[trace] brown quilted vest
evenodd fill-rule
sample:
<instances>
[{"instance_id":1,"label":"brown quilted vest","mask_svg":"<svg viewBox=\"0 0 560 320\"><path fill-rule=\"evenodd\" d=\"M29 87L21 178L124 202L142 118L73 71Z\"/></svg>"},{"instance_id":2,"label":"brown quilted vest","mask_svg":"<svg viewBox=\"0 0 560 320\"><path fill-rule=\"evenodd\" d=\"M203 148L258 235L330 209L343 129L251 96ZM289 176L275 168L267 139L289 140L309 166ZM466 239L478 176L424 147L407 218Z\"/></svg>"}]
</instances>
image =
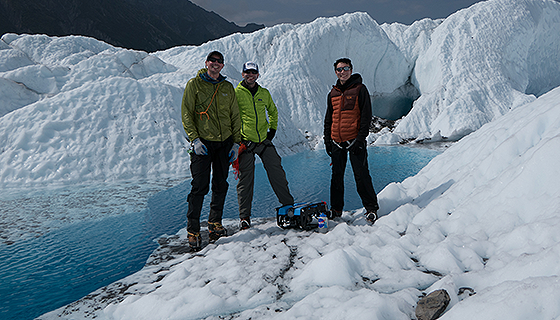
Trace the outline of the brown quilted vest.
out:
<instances>
[{"instance_id":1,"label":"brown quilted vest","mask_svg":"<svg viewBox=\"0 0 560 320\"><path fill-rule=\"evenodd\" d=\"M345 141L349 141L356 138L358 134L361 114L359 107L358 95L363 84L359 84L342 92L335 86L331 91L331 101L333 108L331 131L331 138L336 142L340 143Z\"/></svg>"}]
</instances>

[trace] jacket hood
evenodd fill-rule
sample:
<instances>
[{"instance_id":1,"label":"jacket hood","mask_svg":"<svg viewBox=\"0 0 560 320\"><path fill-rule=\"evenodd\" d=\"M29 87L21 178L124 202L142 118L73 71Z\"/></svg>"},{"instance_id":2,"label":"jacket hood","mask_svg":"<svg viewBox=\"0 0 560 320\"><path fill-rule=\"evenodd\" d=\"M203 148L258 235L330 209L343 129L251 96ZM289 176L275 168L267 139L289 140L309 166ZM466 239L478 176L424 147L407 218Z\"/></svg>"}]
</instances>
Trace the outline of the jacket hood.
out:
<instances>
[{"instance_id":1,"label":"jacket hood","mask_svg":"<svg viewBox=\"0 0 560 320\"><path fill-rule=\"evenodd\" d=\"M227 79L226 78L226 77L220 74L219 75L218 79L216 80L210 77L207 72L208 70L207 68L203 68L198 71L198 76L203 80L210 83L215 84L219 83Z\"/></svg>"},{"instance_id":2,"label":"jacket hood","mask_svg":"<svg viewBox=\"0 0 560 320\"><path fill-rule=\"evenodd\" d=\"M351 75L351 77L343 84L341 84L340 80L337 80L335 87L337 87L339 90L344 91L349 88L357 84L361 84L362 82L362 78L360 74L356 73L355 73Z\"/></svg>"}]
</instances>

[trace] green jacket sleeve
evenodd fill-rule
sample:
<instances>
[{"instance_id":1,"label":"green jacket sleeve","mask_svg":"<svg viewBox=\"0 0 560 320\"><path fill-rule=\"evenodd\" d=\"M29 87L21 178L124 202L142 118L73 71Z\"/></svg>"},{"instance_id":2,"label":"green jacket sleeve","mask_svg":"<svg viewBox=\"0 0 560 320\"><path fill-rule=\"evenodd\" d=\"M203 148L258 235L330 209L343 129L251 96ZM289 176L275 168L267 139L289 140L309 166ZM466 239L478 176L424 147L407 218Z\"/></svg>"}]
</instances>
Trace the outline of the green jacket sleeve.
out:
<instances>
[{"instance_id":1,"label":"green jacket sleeve","mask_svg":"<svg viewBox=\"0 0 560 320\"><path fill-rule=\"evenodd\" d=\"M188 81L184 91L182 102L181 111L182 123L185 131L188 137L189 141L192 141L199 137L198 131L194 122L195 111L195 102L196 90L192 79Z\"/></svg>"},{"instance_id":2,"label":"green jacket sleeve","mask_svg":"<svg viewBox=\"0 0 560 320\"><path fill-rule=\"evenodd\" d=\"M242 139L241 138L241 122L239 109L237 99L238 98L234 98L230 109L231 124L232 128L231 127L233 141L236 143L240 143ZM234 97L235 97L235 93L234 92Z\"/></svg>"},{"instance_id":3,"label":"green jacket sleeve","mask_svg":"<svg viewBox=\"0 0 560 320\"><path fill-rule=\"evenodd\" d=\"M268 115L269 119L269 127L272 129L277 130L278 120L278 111L276 106L268 90L266 92L268 97L268 101L266 105Z\"/></svg>"}]
</instances>

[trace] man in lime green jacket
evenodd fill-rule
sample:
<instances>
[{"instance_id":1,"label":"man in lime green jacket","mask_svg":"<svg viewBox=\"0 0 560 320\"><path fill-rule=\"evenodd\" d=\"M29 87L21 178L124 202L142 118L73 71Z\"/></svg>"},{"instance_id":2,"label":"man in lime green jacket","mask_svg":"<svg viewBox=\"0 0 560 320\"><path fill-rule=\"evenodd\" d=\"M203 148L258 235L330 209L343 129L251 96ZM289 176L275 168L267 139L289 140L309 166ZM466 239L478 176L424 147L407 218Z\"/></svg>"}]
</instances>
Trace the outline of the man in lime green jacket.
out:
<instances>
[{"instance_id":1,"label":"man in lime green jacket","mask_svg":"<svg viewBox=\"0 0 560 320\"><path fill-rule=\"evenodd\" d=\"M286 176L281 164L281 159L272 142L278 125L278 111L268 90L255 83L259 76L258 65L250 61L243 65L242 75L244 80L238 84L235 90L241 118L241 133L244 147L238 158L239 168L239 180L237 188L240 217L240 230L251 228L250 220L254 186L254 173L255 155L259 155L268 176L269 181L281 205L292 205L294 200L289 190Z\"/></svg>"},{"instance_id":2,"label":"man in lime green jacket","mask_svg":"<svg viewBox=\"0 0 560 320\"><path fill-rule=\"evenodd\" d=\"M196 251L201 248L200 226L200 216L203 204L204 196L209 192L210 176L212 171L212 197L208 221L209 239L211 243L222 236L228 235L221 223L224 204L228 186L227 179L230 163L236 160L241 139L241 126L238 106L233 86L220 72L224 66L224 59L222 54L216 50L208 55L205 63L206 67L200 70L196 76L188 81L184 92L181 109L183 126L193 148L190 165L192 180L192 187L188 197L187 222L188 240L192 250Z\"/></svg>"}]
</instances>

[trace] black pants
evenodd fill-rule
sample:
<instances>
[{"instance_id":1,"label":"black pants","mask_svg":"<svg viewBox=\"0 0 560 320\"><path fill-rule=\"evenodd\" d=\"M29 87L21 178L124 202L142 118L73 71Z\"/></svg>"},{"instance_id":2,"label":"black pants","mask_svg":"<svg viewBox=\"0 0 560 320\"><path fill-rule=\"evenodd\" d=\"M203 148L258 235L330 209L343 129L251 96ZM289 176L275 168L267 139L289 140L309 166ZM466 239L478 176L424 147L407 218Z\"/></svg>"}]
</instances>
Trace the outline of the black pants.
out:
<instances>
[{"instance_id":1,"label":"black pants","mask_svg":"<svg viewBox=\"0 0 560 320\"><path fill-rule=\"evenodd\" d=\"M208 222L221 222L226 195L229 186L227 180L229 169L229 163L228 154L233 145L232 139L230 138L222 142L205 141L201 139L208 149L208 155L203 156L191 154L191 161L190 166L192 178L191 186L191 191L187 198L188 205L187 214L187 232L196 233L200 231L200 217L205 195L209 192L210 186L210 176L212 171L212 195Z\"/></svg>"},{"instance_id":2,"label":"black pants","mask_svg":"<svg viewBox=\"0 0 560 320\"><path fill-rule=\"evenodd\" d=\"M334 145L332 153L332 173L330 194L331 202L331 208L338 211L342 211L344 206L344 177L348 155L350 160L358 193L362 201L363 205L367 211L378 210L379 208L376 195L368 168L367 155L367 148L360 150L355 154L345 149Z\"/></svg>"}]
</instances>

